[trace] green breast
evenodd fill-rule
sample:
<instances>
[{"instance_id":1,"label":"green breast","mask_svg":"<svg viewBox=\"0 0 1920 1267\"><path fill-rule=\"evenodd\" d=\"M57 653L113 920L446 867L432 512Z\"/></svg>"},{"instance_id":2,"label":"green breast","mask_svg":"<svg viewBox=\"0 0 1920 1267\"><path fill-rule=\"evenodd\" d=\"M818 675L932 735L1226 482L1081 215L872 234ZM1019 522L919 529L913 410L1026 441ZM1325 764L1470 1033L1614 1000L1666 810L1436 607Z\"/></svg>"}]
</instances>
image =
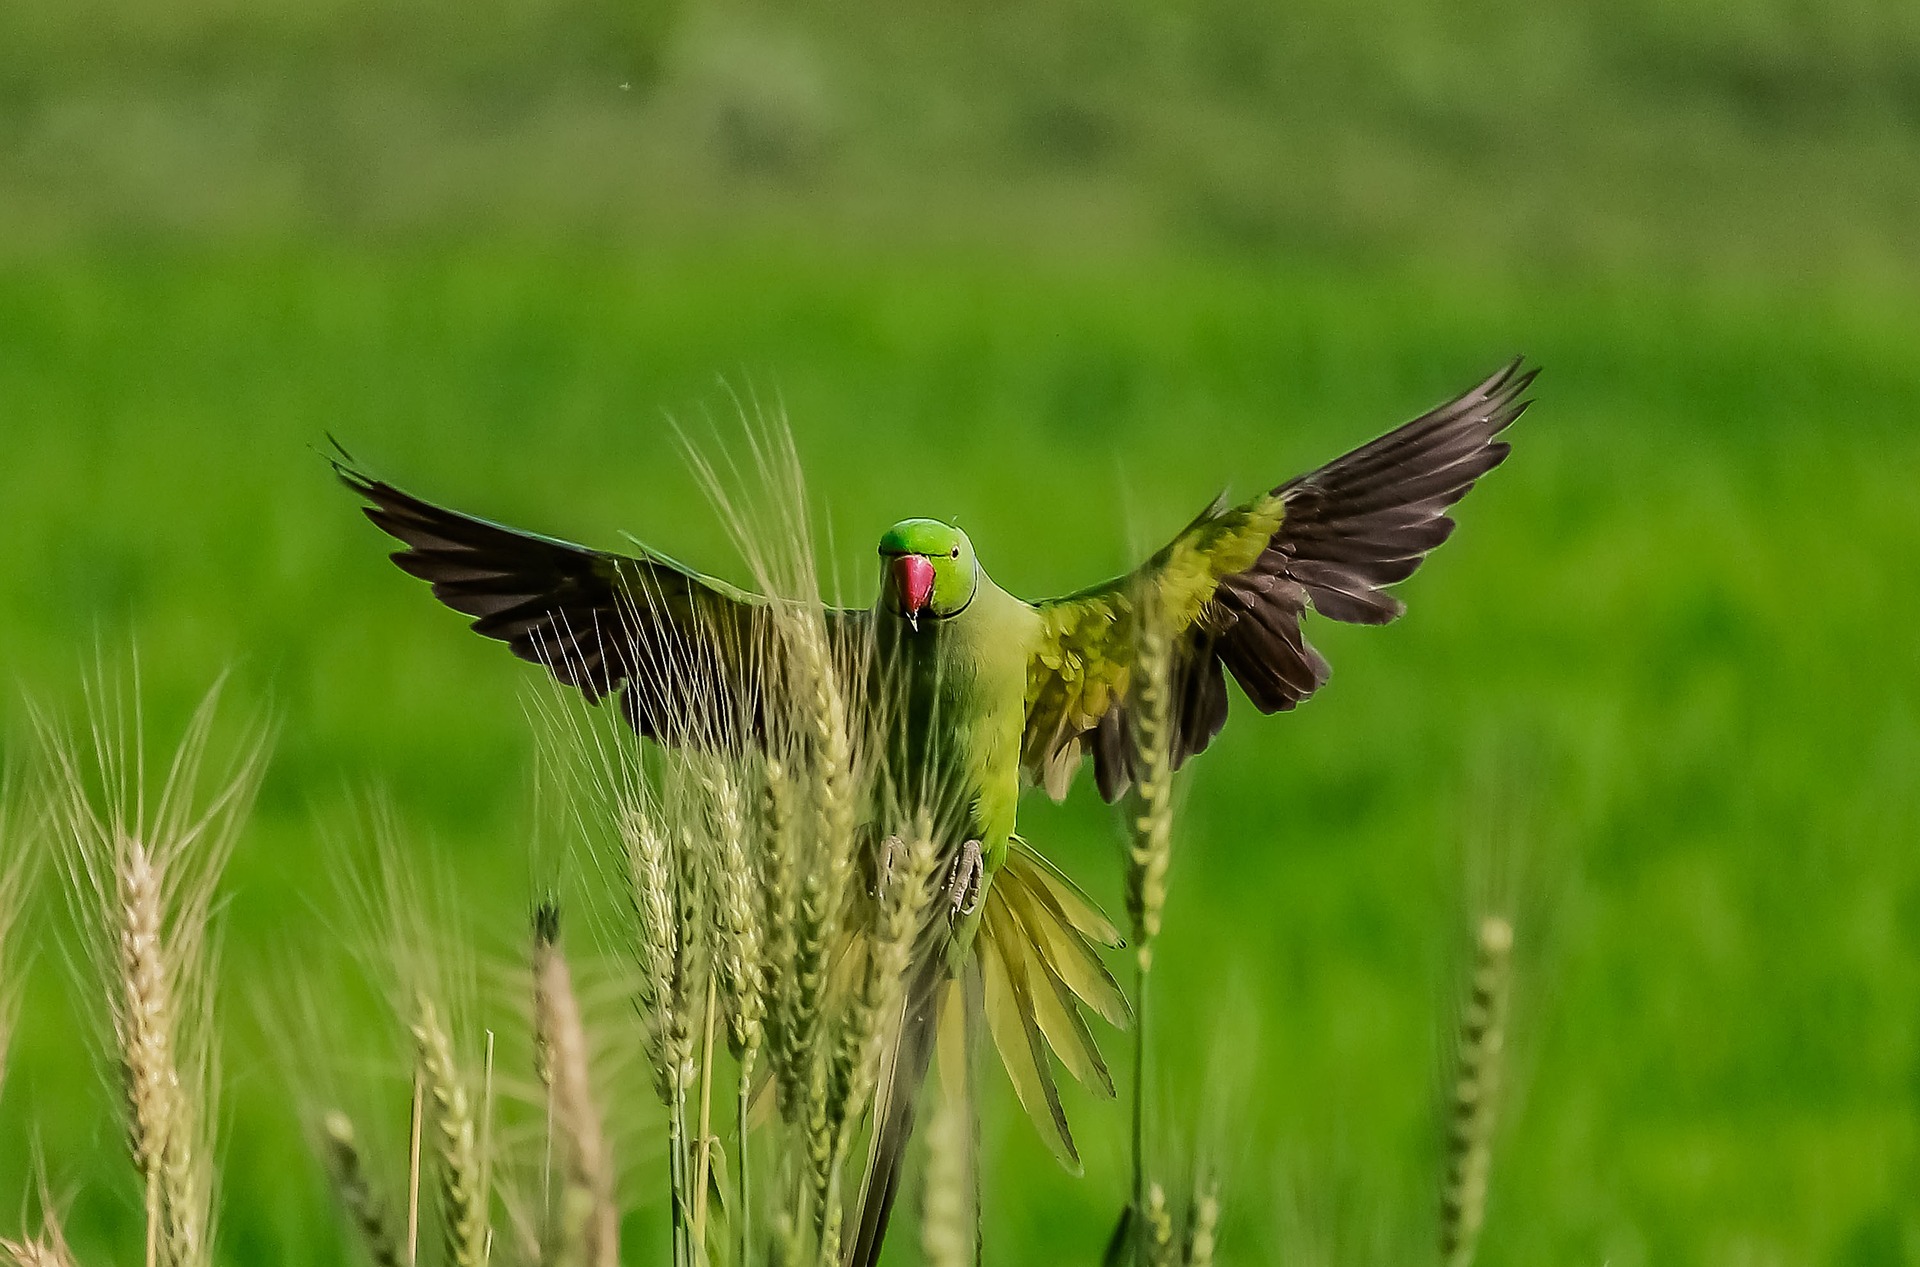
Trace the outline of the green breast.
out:
<instances>
[{"instance_id":1,"label":"green breast","mask_svg":"<svg viewBox=\"0 0 1920 1267\"><path fill-rule=\"evenodd\" d=\"M1027 653L1035 625L1030 608L983 579L974 600L963 613L942 621L923 621L917 632L900 618L879 612L881 636L876 650L880 684L897 703L889 750L889 780L904 803L932 809L944 831L980 839L997 855L1013 829L1018 795L1018 750L1023 723Z\"/></svg>"}]
</instances>

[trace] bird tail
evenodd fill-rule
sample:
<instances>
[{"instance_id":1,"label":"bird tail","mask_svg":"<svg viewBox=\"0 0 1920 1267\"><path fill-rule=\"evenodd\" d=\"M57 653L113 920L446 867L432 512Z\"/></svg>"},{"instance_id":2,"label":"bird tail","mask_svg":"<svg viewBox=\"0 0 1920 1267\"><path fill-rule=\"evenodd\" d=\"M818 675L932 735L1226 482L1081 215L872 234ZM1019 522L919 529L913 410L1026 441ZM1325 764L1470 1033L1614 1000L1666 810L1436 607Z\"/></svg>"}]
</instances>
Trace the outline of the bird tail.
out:
<instances>
[{"instance_id":1,"label":"bird tail","mask_svg":"<svg viewBox=\"0 0 1920 1267\"><path fill-rule=\"evenodd\" d=\"M963 983L950 975L941 955L930 956L911 984L901 1028L874 1106L874 1123L856 1233L847 1256L848 1267L873 1267L877 1263L902 1179L908 1144L914 1131L919 1093L940 1041L941 1022L964 1025L965 1002L959 996Z\"/></svg>"},{"instance_id":2,"label":"bird tail","mask_svg":"<svg viewBox=\"0 0 1920 1267\"><path fill-rule=\"evenodd\" d=\"M1097 945L1120 946L1120 934L1088 897L1018 838L987 889L972 964L957 977L942 955L932 955L911 984L899 1037L874 1107L874 1129L857 1230L847 1267L874 1267L899 1190L906 1150L913 1132L920 1090L938 1048L944 1077L963 1079L974 1019L981 1011L1019 1099L1063 1165L1077 1173L1080 1162L1060 1101L1052 1067L1055 1060L1096 1093L1113 1096L1113 1082L1082 1011L1082 1005L1123 1029L1132 1021L1126 996L1099 958Z\"/></svg>"},{"instance_id":3,"label":"bird tail","mask_svg":"<svg viewBox=\"0 0 1920 1267\"><path fill-rule=\"evenodd\" d=\"M1018 838L986 895L982 933L977 944L986 1019L996 1047L1019 1100L1064 1168L1078 1174L1081 1164L1062 1107L1052 1065L1056 1061L1087 1088L1109 1099L1114 1095L1114 1083L1082 1011L1083 1004L1122 1029L1132 1020L1127 998L1099 958L1096 945L1120 946L1119 933L1080 890Z\"/></svg>"}]
</instances>

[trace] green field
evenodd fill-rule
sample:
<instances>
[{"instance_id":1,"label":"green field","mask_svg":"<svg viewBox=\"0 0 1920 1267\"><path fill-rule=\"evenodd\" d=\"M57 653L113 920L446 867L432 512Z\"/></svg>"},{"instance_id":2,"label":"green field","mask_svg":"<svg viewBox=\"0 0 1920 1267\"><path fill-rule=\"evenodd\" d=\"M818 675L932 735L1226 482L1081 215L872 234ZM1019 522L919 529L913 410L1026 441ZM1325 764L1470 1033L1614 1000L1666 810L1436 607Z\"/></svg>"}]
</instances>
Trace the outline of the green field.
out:
<instances>
[{"instance_id":1,"label":"green field","mask_svg":"<svg viewBox=\"0 0 1920 1267\"><path fill-rule=\"evenodd\" d=\"M403 486L490 517L607 547L624 532L736 581L746 576L682 449L782 415L807 465L826 558L851 603L870 600L876 534L906 514L956 519L1004 587L1037 599L1119 572L1217 493L1270 486L1467 387L1519 352L1544 367L1510 461L1462 505L1460 532L1404 590L1410 614L1385 631L1313 622L1334 681L1299 713L1263 720L1244 707L1186 780L1156 999L1156 1152L1171 1175L1196 1154L1224 1176L1223 1264L1338 1265L1430 1261L1438 1160L1435 1107L1473 917L1503 907L1519 924L1513 1096L1498 1146L1482 1264L1643 1267L1920 1264L1920 664L1913 554L1920 537L1920 8L1873 4L1367 0L955 3L907 22L845 0L802 9L761 0L87 0L0 8L0 745L31 773L31 707L77 718L85 672L138 660L155 734L165 740L223 671L232 731L257 714L274 725L273 762L224 889L221 1260L232 1264L352 1262L257 1013L287 969L346 958L337 845L370 797L390 801L414 861L438 857L508 1028L525 912L560 843L535 806L529 670L430 601L325 469L327 435ZM0 1235L42 1157L85 1264L137 1261L142 1213L57 889L39 886L24 1007L0 1108ZM1062 1175L1001 1085L986 1112L991 1265L1094 1261L1125 1194L1125 1110L1069 1093L1088 1174ZM1085 785L1065 806L1029 802L1023 832L1113 908L1121 900L1118 822ZM659 1244L659 1143L627 1053L612 1051L632 1246ZM342 1048L378 1050L380 1019L343 1002Z\"/></svg>"},{"instance_id":2,"label":"green field","mask_svg":"<svg viewBox=\"0 0 1920 1267\"><path fill-rule=\"evenodd\" d=\"M127 251L18 266L0 293L8 567L0 575L10 737L25 737L24 698L75 708L81 668L136 642L157 721L171 723L223 667L240 708L267 707L279 730L258 816L230 871L224 1241L228 1261L338 1262L334 1227L250 1007L277 955L327 942L340 906L315 829L372 787L450 861L475 941L508 964L531 884L527 672L396 573L312 448L330 431L378 470L477 511L603 544L623 528L719 571L740 574L668 426L727 428L739 396L780 403L794 428L848 587L864 596L875 529L911 511L957 517L1003 585L1039 597L1115 570L1224 486L1273 482L1413 413L1523 349L1546 367L1511 461L1466 502L1458 535L1406 589L1411 614L1388 631L1318 625L1335 682L1293 717L1237 716L1186 785L1157 1034L1165 1148L1216 1158L1226 1177L1228 1261L1401 1262L1430 1235L1435 1075L1469 915L1488 897L1515 902L1527 965L1514 1019L1521 1093L1499 1151L1485 1263L1905 1263L1920 1246L1914 1083L1920 1044L1914 597L1904 582L1920 527L1914 309L1820 295L1476 282L1454 275L1144 263L1123 273L948 259L474 248L432 250ZM86 1072L58 947L39 954L0 1122L0 1193L22 1190L36 1139L59 1186L79 1186L73 1224L88 1262L137 1246L138 1203L122 1175L110 1080ZM1124 1186L1122 1112L1075 1099L1089 1175L1065 1178L1002 1093L990 1117L993 1261L1088 1261ZM1110 903L1117 903L1116 824L1085 786L1065 808L1029 804L1024 831ZM646 1153L627 1159L635 1193L648 1190Z\"/></svg>"}]
</instances>

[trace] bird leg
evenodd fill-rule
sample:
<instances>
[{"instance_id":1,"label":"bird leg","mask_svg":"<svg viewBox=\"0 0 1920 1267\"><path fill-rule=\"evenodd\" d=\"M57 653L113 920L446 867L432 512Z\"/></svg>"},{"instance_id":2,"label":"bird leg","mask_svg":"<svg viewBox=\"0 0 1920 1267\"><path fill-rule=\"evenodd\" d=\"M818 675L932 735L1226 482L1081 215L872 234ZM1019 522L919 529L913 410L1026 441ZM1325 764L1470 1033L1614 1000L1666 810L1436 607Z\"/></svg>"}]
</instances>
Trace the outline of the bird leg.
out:
<instances>
[{"instance_id":1,"label":"bird leg","mask_svg":"<svg viewBox=\"0 0 1920 1267\"><path fill-rule=\"evenodd\" d=\"M954 863L949 883L949 900L955 915L970 916L978 909L984 878L984 862L982 842L976 839L969 839L963 843Z\"/></svg>"}]
</instances>

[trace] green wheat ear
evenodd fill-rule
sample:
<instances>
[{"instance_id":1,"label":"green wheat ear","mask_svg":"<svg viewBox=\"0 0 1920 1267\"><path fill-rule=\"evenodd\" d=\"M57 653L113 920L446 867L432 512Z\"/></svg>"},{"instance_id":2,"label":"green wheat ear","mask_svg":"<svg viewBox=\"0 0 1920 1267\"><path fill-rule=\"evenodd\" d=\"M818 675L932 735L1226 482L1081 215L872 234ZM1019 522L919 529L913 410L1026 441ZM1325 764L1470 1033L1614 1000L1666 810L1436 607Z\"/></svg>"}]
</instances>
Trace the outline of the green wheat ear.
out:
<instances>
[{"instance_id":1,"label":"green wheat ear","mask_svg":"<svg viewBox=\"0 0 1920 1267\"><path fill-rule=\"evenodd\" d=\"M1457 1041L1457 1069L1449 1111L1445 1180L1442 1196L1439 1246L1444 1267L1468 1267L1473 1261L1484 1216L1503 1067L1514 933L1509 920L1491 915L1480 922L1469 998L1462 1014Z\"/></svg>"}]
</instances>

